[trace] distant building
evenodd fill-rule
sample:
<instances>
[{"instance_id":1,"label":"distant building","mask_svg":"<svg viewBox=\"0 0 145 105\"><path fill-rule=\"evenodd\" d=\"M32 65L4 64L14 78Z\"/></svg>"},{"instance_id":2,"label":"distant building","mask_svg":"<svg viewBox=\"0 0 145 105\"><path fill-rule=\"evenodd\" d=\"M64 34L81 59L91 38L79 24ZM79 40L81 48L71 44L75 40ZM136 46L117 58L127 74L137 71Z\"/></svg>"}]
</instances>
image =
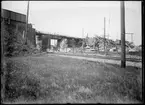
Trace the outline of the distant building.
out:
<instances>
[{"instance_id":1,"label":"distant building","mask_svg":"<svg viewBox=\"0 0 145 105\"><path fill-rule=\"evenodd\" d=\"M1 21L4 21L5 28L7 27L19 32L20 32L24 39L24 35L26 31L26 15L19 13L4 9L1 9L1 15L2 13L1 17ZM31 27L33 26L30 24L28 24L28 32L27 36L26 36L30 43L31 43L35 46L36 46L35 35L35 29Z\"/></svg>"},{"instance_id":2,"label":"distant building","mask_svg":"<svg viewBox=\"0 0 145 105\"><path fill-rule=\"evenodd\" d=\"M19 30L21 32L25 31L26 17L26 15L18 13L8 10L2 9L1 12L2 12L1 19L4 20L5 26L6 27L10 27L16 30Z\"/></svg>"}]
</instances>

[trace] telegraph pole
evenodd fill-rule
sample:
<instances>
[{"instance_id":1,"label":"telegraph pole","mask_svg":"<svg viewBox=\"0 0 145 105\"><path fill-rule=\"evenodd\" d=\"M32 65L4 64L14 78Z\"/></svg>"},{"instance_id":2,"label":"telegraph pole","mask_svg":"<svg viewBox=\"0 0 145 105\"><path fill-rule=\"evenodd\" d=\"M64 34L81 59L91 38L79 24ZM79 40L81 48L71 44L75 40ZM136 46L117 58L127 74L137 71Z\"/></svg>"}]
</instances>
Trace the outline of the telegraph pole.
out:
<instances>
[{"instance_id":1,"label":"telegraph pole","mask_svg":"<svg viewBox=\"0 0 145 105\"><path fill-rule=\"evenodd\" d=\"M121 1L120 5L121 4L120 8L121 6L121 68L125 68L126 66L126 57L125 44L125 10L124 1Z\"/></svg>"},{"instance_id":2,"label":"telegraph pole","mask_svg":"<svg viewBox=\"0 0 145 105\"><path fill-rule=\"evenodd\" d=\"M29 0L27 6L27 10L26 23L26 29L25 38L27 44L27 36L28 28L28 24L29 12Z\"/></svg>"},{"instance_id":3,"label":"telegraph pole","mask_svg":"<svg viewBox=\"0 0 145 105\"><path fill-rule=\"evenodd\" d=\"M104 16L104 53L106 53L106 49L105 46L106 48L105 44L106 38L105 34L106 34L105 24L106 20Z\"/></svg>"},{"instance_id":4,"label":"telegraph pole","mask_svg":"<svg viewBox=\"0 0 145 105\"><path fill-rule=\"evenodd\" d=\"M133 44L133 33L131 33L131 40Z\"/></svg>"},{"instance_id":5,"label":"telegraph pole","mask_svg":"<svg viewBox=\"0 0 145 105\"><path fill-rule=\"evenodd\" d=\"M109 28L108 33L108 40L110 36L110 13L109 15L109 26L108 30Z\"/></svg>"},{"instance_id":6,"label":"telegraph pole","mask_svg":"<svg viewBox=\"0 0 145 105\"><path fill-rule=\"evenodd\" d=\"M82 45L82 49L84 49L84 28L82 28L82 36L83 40Z\"/></svg>"}]
</instances>

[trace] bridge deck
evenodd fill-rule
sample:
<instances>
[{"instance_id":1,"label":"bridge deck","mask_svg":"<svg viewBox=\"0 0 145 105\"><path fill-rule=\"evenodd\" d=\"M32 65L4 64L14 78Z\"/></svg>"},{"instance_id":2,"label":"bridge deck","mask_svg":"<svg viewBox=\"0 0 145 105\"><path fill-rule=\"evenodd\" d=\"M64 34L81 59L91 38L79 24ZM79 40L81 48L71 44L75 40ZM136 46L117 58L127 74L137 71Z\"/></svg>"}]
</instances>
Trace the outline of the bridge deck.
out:
<instances>
[{"instance_id":1,"label":"bridge deck","mask_svg":"<svg viewBox=\"0 0 145 105\"><path fill-rule=\"evenodd\" d=\"M57 34L58 35L55 34L51 34L39 32L36 32L36 35L46 35L51 38L54 39L60 39L64 38L71 39L84 39L82 38L73 37L69 36L59 35Z\"/></svg>"}]
</instances>

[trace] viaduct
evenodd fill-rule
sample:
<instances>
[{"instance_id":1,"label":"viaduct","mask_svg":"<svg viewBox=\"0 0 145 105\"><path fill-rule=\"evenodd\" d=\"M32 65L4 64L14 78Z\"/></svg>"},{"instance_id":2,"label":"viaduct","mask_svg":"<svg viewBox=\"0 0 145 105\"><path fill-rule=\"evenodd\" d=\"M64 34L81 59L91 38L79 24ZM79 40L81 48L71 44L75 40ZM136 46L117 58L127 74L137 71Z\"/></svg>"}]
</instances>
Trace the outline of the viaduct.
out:
<instances>
[{"instance_id":1,"label":"viaduct","mask_svg":"<svg viewBox=\"0 0 145 105\"><path fill-rule=\"evenodd\" d=\"M68 39L67 40L68 47L72 47L71 44L71 40L75 40L75 46L76 46L80 47L82 44L82 40L84 39L80 38L79 38L67 36L55 34L51 34L40 32L36 32L36 35L37 39L36 40L42 41L42 50L45 51L46 51L47 48L51 49L51 39L53 39L57 40L57 48L60 48L60 44L64 39Z\"/></svg>"}]
</instances>

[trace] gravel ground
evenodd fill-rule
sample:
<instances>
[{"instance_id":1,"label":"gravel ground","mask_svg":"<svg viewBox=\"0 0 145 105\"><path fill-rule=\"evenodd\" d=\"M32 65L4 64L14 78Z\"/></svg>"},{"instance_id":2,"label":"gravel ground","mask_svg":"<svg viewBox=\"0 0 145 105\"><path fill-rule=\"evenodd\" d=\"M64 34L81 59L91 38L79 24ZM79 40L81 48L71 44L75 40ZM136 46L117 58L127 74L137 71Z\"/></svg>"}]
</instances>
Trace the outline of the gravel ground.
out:
<instances>
[{"instance_id":1,"label":"gravel ground","mask_svg":"<svg viewBox=\"0 0 145 105\"><path fill-rule=\"evenodd\" d=\"M78 59L80 59L92 61L96 61L105 63L116 64L120 65L120 61L116 60L110 60L112 59L108 60L110 59L96 58L91 58L79 56L65 55L57 55L63 57L68 57ZM126 65L128 66L132 66L142 68L142 63L140 62L136 62L126 61Z\"/></svg>"}]
</instances>

